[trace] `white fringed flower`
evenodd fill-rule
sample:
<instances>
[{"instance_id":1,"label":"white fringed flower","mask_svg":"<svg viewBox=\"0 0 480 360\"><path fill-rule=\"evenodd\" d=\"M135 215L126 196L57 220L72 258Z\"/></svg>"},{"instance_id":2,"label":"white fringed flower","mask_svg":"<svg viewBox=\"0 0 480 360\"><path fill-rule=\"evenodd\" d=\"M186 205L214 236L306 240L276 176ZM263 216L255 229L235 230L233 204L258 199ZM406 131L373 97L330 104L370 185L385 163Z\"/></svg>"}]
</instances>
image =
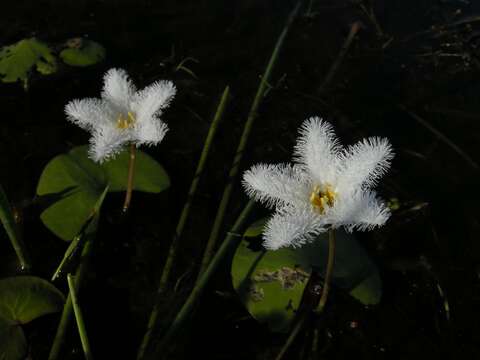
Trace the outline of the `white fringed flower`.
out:
<instances>
[{"instance_id":1,"label":"white fringed flower","mask_svg":"<svg viewBox=\"0 0 480 360\"><path fill-rule=\"evenodd\" d=\"M364 231L383 225L390 216L390 212L384 203L377 199L376 194L372 189L380 177L388 170L393 154L392 147L387 139L374 137L365 139L354 145L344 148L339 143L330 124L316 117L305 120L301 127L294 153L295 164L279 164L275 165L259 164L244 173L243 184L249 196L277 210L268 222L263 235L265 247L272 250L287 246L297 247L313 240L319 234L329 229L343 226L349 231L356 229Z\"/></svg>"},{"instance_id":2,"label":"white fringed flower","mask_svg":"<svg viewBox=\"0 0 480 360\"><path fill-rule=\"evenodd\" d=\"M70 101L65 108L68 120L93 134L90 140L90 156L94 161L102 162L110 158L122 150L123 146L128 143L134 143L137 147L143 144L150 145L156 145L163 139L168 129L167 125L159 118L162 112L169 104L176 92L175 86L169 81L158 81L139 91L135 87L124 70L118 69L112 69L105 73L103 90L100 99L92 98Z\"/></svg>"}]
</instances>

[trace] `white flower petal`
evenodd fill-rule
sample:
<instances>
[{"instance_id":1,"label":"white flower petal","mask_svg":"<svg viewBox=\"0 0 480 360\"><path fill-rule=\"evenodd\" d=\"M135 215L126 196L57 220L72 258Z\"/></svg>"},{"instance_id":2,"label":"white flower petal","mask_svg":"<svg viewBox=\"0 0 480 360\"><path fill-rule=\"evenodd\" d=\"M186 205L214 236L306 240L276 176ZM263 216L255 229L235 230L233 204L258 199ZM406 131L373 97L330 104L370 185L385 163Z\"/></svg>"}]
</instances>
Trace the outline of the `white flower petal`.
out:
<instances>
[{"instance_id":1,"label":"white flower petal","mask_svg":"<svg viewBox=\"0 0 480 360\"><path fill-rule=\"evenodd\" d=\"M65 112L68 120L86 130L90 131L99 124L105 124L109 122L112 115L109 108L105 105L103 101L99 99L87 98L88 99L77 100L73 100L68 103L65 108Z\"/></svg>"},{"instance_id":2,"label":"white flower petal","mask_svg":"<svg viewBox=\"0 0 480 360\"><path fill-rule=\"evenodd\" d=\"M263 235L265 249L276 250L282 247L292 246L293 247L299 247L314 240L318 234L327 230L324 219L314 212L310 206L304 206L298 207L288 206L277 211L267 223Z\"/></svg>"},{"instance_id":3,"label":"white flower petal","mask_svg":"<svg viewBox=\"0 0 480 360\"><path fill-rule=\"evenodd\" d=\"M354 145L348 147L342 156L341 163L341 167L338 174L338 180L336 186L336 191L345 193L355 191L360 188L364 189L368 189L374 186L379 178L389 169L391 160L393 157L393 150L388 140L384 138L372 137L363 140Z\"/></svg>"},{"instance_id":4,"label":"white flower petal","mask_svg":"<svg viewBox=\"0 0 480 360\"><path fill-rule=\"evenodd\" d=\"M176 89L174 85L171 81L158 81L140 91L136 94L132 104L132 109L136 115L136 121L140 124L157 121L157 116L161 115L161 110L168 106L176 94Z\"/></svg>"},{"instance_id":5,"label":"white flower petal","mask_svg":"<svg viewBox=\"0 0 480 360\"><path fill-rule=\"evenodd\" d=\"M132 131L126 129L121 131L110 124L107 125L96 127L90 140L90 146L89 153L91 158L95 161L101 163L113 157L117 154L122 151L125 145L133 139Z\"/></svg>"},{"instance_id":6,"label":"white flower petal","mask_svg":"<svg viewBox=\"0 0 480 360\"><path fill-rule=\"evenodd\" d=\"M293 166L289 164L278 164L274 165L266 164L257 164L243 174L243 184L246 191L249 196L265 204L270 207L287 204L301 204L308 203L311 190L311 186L309 183L308 175L298 166Z\"/></svg>"},{"instance_id":7,"label":"white flower petal","mask_svg":"<svg viewBox=\"0 0 480 360\"><path fill-rule=\"evenodd\" d=\"M320 184L330 184L335 182L336 176L338 157L341 152L341 147L330 124L317 117L313 117L306 120L302 125L299 132L299 137L294 152L295 161L305 166L309 171L313 179Z\"/></svg>"},{"instance_id":8,"label":"white flower petal","mask_svg":"<svg viewBox=\"0 0 480 360\"><path fill-rule=\"evenodd\" d=\"M155 119L154 121L148 122L140 123L135 126L134 130L136 134L136 141L137 146L142 144L149 145L155 145L162 141L164 137L168 130L168 126L164 122L159 119Z\"/></svg>"},{"instance_id":9,"label":"white flower petal","mask_svg":"<svg viewBox=\"0 0 480 360\"><path fill-rule=\"evenodd\" d=\"M102 97L116 106L119 112L127 113L129 110L130 104L135 94L136 90L135 86L129 78L128 74L122 69L111 69L104 75L104 85L102 93Z\"/></svg>"},{"instance_id":10,"label":"white flower petal","mask_svg":"<svg viewBox=\"0 0 480 360\"><path fill-rule=\"evenodd\" d=\"M359 190L349 196L338 199L338 204L331 210L333 210L329 217L328 221L334 224L334 227L344 226L349 231L356 229L362 231L369 230L384 225L390 216L390 209L381 201L377 197L375 191L365 191Z\"/></svg>"}]
</instances>

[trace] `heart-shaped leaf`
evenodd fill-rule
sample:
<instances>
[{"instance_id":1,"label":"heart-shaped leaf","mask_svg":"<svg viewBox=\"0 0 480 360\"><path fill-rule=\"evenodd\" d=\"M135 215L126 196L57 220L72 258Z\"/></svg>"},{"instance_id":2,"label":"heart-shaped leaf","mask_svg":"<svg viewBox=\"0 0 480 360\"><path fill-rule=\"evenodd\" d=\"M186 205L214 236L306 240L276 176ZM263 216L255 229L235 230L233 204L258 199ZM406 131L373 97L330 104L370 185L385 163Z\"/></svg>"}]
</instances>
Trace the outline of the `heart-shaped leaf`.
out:
<instances>
[{"instance_id":1,"label":"heart-shaped leaf","mask_svg":"<svg viewBox=\"0 0 480 360\"><path fill-rule=\"evenodd\" d=\"M73 66L86 66L93 65L105 59L105 48L98 43L87 39L79 38L74 38L68 40L66 44L67 48L61 51L59 55L62 60L67 64Z\"/></svg>"},{"instance_id":2,"label":"heart-shaped leaf","mask_svg":"<svg viewBox=\"0 0 480 360\"><path fill-rule=\"evenodd\" d=\"M124 151L108 162L101 164L93 162L88 156L88 146L81 146L73 149L68 153L57 156L46 165L40 178L36 193L41 196L50 196L61 193L60 199L48 207L41 215L42 221L51 231L64 240L69 241L78 233L91 214L92 210L105 187L109 184L109 191L125 191L127 183L129 156L128 152ZM169 187L170 183L169 177L161 165L148 155L137 150L134 181L134 190L146 192L157 193L162 191Z\"/></svg>"},{"instance_id":3,"label":"heart-shaped leaf","mask_svg":"<svg viewBox=\"0 0 480 360\"><path fill-rule=\"evenodd\" d=\"M45 44L34 38L28 38L20 41L12 45L6 46L0 49L0 77L3 82L11 82L22 81L26 85L29 73L35 65L37 72L47 75L56 72L56 60L50 48Z\"/></svg>"},{"instance_id":4,"label":"heart-shaped leaf","mask_svg":"<svg viewBox=\"0 0 480 360\"><path fill-rule=\"evenodd\" d=\"M27 343L23 331L20 326L20 325L7 320L0 315L0 359L5 360L22 360L26 358L27 352Z\"/></svg>"},{"instance_id":5,"label":"heart-shaped leaf","mask_svg":"<svg viewBox=\"0 0 480 360\"><path fill-rule=\"evenodd\" d=\"M63 294L50 283L40 278L31 276L18 276L0 280L0 359L5 360L24 360L27 352L27 343L21 325L29 322L41 316L59 311L61 310L65 301Z\"/></svg>"},{"instance_id":6,"label":"heart-shaped leaf","mask_svg":"<svg viewBox=\"0 0 480 360\"><path fill-rule=\"evenodd\" d=\"M294 317L299 305L312 268L323 274L327 262L328 250L328 234L323 233L315 241L300 248L282 248L275 251L255 250L249 247L250 243L244 239L237 249L232 264L232 275L233 285L247 308L254 318L261 322L266 322L273 331L286 331ZM332 281L334 285L350 292L351 295L364 304L375 304L379 302L381 294L381 284L377 269L366 253L356 240L354 236L343 231L337 231L335 267ZM245 236L259 233L258 229L263 221L257 221L245 232Z\"/></svg>"},{"instance_id":7,"label":"heart-shaped leaf","mask_svg":"<svg viewBox=\"0 0 480 360\"><path fill-rule=\"evenodd\" d=\"M55 312L61 310L65 300L63 294L51 284L45 280L32 276L17 276L0 280L0 315L8 321L19 324L25 324L43 315Z\"/></svg>"}]
</instances>

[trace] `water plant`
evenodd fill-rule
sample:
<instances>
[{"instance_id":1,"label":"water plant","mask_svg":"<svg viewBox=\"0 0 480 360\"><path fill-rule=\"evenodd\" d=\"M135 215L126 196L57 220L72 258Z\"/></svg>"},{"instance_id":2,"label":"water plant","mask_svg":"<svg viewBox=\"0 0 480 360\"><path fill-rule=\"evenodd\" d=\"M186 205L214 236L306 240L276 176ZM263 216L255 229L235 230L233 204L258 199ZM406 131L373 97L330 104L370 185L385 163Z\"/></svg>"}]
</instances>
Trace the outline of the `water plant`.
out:
<instances>
[{"instance_id":1,"label":"water plant","mask_svg":"<svg viewBox=\"0 0 480 360\"><path fill-rule=\"evenodd\" d=\"M264 233L264 245L267 249L274 250L287 246L298 247L314 240L318 234L327 231L331 232L340 227L345 227L348 231L357 230L370 230L384 224L391 214L386 204L379 200L372 189L382 175L388 170L393 153L389 140L380 138L367 138L347 148L342 148L330 124L316 116L305 121L300 128L300 135L294 152L295 164L281 164L275 165L259 164L244 172L243 183L249 196L275 209L275 213L267 223Z\"/></svg>"},{"instance_id":2,"label":"water plant","mask_svg":"<svg viewBox=\"0 0 480 360\"><path fill-rule=\"evenodd\" d=\"M468 281L458 263L477 271L478 253L470 232L478 227L474 200L466 212L448 211L470 196L475 174L460 168L478 169L476 158L453 141L446 121L430 124L433 115L466 114L437 108L426 85L420 90L408 85L422 83L410 67L417 64L398 55L418 36L443 43L463 38L460 28L477 20L465 19L404 38L394 23L386 25L375 1L322 4L311 0L302 14L302 1L266 9L274 28L249 26L257 21L263 26L264 12L247 24L243 20L258 4L236 4L211 24L213 31L190 32L194 39L210 36L214 41L195 44L182 38L184 20L200 5L194 4L185 12L158 27L142 25L137 16L124 16L112 29L113 38L97 34L114 48L108 52L81 27L67 36L84 35L65 41L62 28L44 42L22 32L18 41L0 48L0 87L7 92L0 154L2 182L0 189L0 246L2 250L0 289L0 359L135 358L139 360L203 357L282 360L287 354L298 360L356 357L360 359L408 357L418 349L409 344L425 345L425 352L467 353L467 347L452 347L460 317L470 318L472 310L450 299L453 292L442 271L455 268L455 282ZM466 163L440 160L440 176L427 176L420 167L435 166L436 151L448 158L450 149ZM435 43L425 53L423 66L448 53L453 62L465 49L435 51ZM451 244L444 227L437 231L431 215L455 223ZM329 14L340 14L343 24L332 40L325 35L338 19ZM439 190L439 211L430 212L431 188ZM257 35L260 44L243 45L241 34ZM382 83L380 90L358 79ZM406 82L395 82L399 73L409 75ZM163 28L175 30L156 41ZM352 144L343 147L335 132ZM279 38L268 55L273 33ZM395 170L385 179L394 158L395 143ZM177 5L169 4L165 12L174 14ZM413 183L408 190L396 178ZM99 88L103 87L98 98L88 97ZM460 46L476 42L474 34ZM423 136L433 134L436 141L424 141ZM412 131L417 123L427 134ZM461 246L465 238L472 256ZM467 295L478 294L477 288L470 287ZM27 92L22 94L17 83L23 84ZM397 117L416 120L399 123ZM456 90L465 102L461 85ZM175 48L184 56L176 59ZM390 6L381 4L386 15ZM217 25L228 26L219 33Z\"/></svg>"},{"instance_id":3,"label":"water plant","mask_svg":"<svg viewBox=\"0 0 480 360\"><path fill-rule=\"evenodd\" d=\"M66 105L65 111L69 120L92 134L89 150L90 157L95 161L101 163L113 157L123 150L124 146L128 144L130 148L130 154L127 187L123 209L124 213L129 209L133 187L136 152L136 147L143 145L156 145L162 141L169 127L160 119L162 111L168 106L175 95L176 89L171 81L158 81L139 91L135 87L125 71L121 69L111 69L105 75L101 99L89 99L73 100Z\"/></svg>"}]
</instances>

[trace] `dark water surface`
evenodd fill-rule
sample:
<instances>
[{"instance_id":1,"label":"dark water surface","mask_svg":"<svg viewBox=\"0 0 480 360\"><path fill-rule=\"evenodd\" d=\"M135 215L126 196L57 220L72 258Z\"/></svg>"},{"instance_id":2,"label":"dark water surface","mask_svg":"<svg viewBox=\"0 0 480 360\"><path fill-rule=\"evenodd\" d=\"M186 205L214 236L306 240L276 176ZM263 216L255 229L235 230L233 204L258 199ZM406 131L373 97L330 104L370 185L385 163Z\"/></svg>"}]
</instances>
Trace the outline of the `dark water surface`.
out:
<instances>
[{"instance_id":1,"label":"dark water surface","mask_svg":"<svg viewBox=\"0 0 480 360\"><path fill-rule=\"evenodd\" d=\"M375 1L371 15L369 1L306 1L287 38L273 76L272 87L262 103L243 162L244 169L259 161L271 163L289 160L299 124L309 116L318 115L330 120L345 144L372 135L389 137L397 153L392 168L378 190L387 199L397 198L400 206L383 229L359 237L379 268L383 283L382 303L369 309L333 289L325 325L320 335L320 359L474 359L480 357L480 227L478 210L480 119L480 3L473 1L409 0ZM58 44L71 37L85 36L106 46L106 62L87 68L66 68L48 77L33 75L28 94L18 84L0 84L0 181L12 201L23 210L23 233L33 259L35 275L49 279L67 245L49 232L39 220L40 206L29 204L44 165L53 157L89 140L87 133L65 121L64 106L71 98L98 97L104 72L111 67L125 68L140 88L158 79L170 79L176 84L179 94L163 117L171 129L159 147L144 149L166 167L173 182L169 190L159 195L135 193L128 219L121 219L119 212L123 194L108 197L82 299L95 359L133 359L145 327L162 264L220 94L230 84L232 94L188 221L173 279L182 278L175 293L165 297L162 316L166 320L184 300L193 281L244 122L264 68L294 1L53 1L3 1L0 13L0 47L33 35L46 42ZM177 338L170 359L273 359L287 336L273 333L252 319L233 293L227 262L206 292L191 324ZM58 314L42 318L25 327L33 359L46 359L58 321ZM320 88L353 23L358 20L363 25L328 88ZM14 276L15 257L3 231L0 235L0 277ZM240 186L236 185L224 228L229 228L246 200ZM309 332L301 334L288 357L292 359L309 359ZM70 331L63 358L83 359L77 332ZM196 76L175 68L188 56L197 60L184 63Z\"/></svg>"}]
</instances>

